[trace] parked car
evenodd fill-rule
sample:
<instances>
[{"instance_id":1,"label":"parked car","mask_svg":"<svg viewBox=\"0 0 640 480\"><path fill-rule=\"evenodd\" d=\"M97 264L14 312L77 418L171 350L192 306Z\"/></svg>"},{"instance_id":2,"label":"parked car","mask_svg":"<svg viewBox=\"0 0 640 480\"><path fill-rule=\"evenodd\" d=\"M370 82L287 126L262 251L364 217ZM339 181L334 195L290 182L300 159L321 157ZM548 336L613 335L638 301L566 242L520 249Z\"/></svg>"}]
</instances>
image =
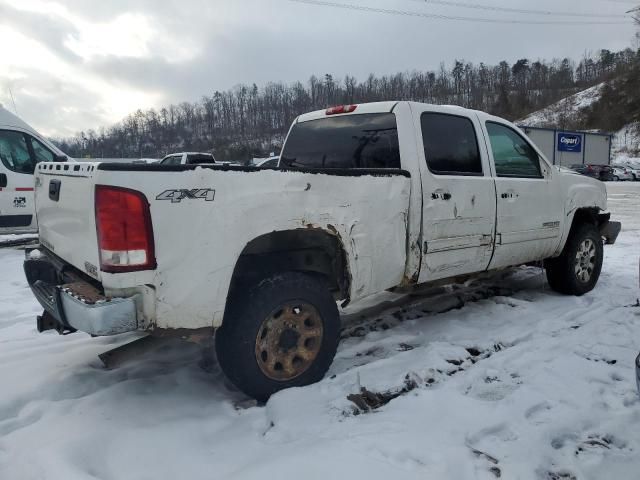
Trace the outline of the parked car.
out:
<instances>
[{"instance_id":1,"label":"parked car","mask_svg":"<svg viewBox=\"0 0 640 480\"><path fill-rule=\"evenodd\" d=\"M612 171L613 181L627 181L634 180L633 174L630 170L625 167L614 166Z\"/></svg>"},{"instance_id":2,"label":"parked car","mask_svg":"<svg viewBox=\"0 0 640 480\"><path fill-rule=\"evenodd\" d=\"M603 241L614 243L622 225L609 219L605 184L594 179L558 171L516 126L503 119L473 110L400 101L335 107L298 116L290 130L279 162L287 168L249 171L244 167L205 165L195 171L184 166L171 173L156 165L84 164L62 176L53 163L37 165L37 203L41 244L40 255L28 255L24 265L29 285L45 311L37 320L38 331L81 332L102 336L142 330L154 335L206 338L214 333L218 361L226 376L244 393L262 400L284 388L320 381L332 362L339 341L340 319L337 307L391 289L411 289L417 285L447 282L495 269L544 260L550 288L567 295L583 295L596 287L603 261Z\"/></svg>"},{"instance_id":3,"label":"parked car","mask_svg":"<svg viewBox=\"0 0 640 480\"><path fill-rule=\"evenodd\" d=\"M608 165L580 164L571 165L571 169L578 173L582 175L588 176L603 181L613 181L613 171L612 167Z\"/></svg>"},{"instance_id":4,"label":"parked car","mask_svg":"<svg viewBox=\"0 0 640 480\"><path fill-rule=\"evenodd\" d=\"M183 165L206 164L213 164L217 163L212 153L192 152L183 152L181 153L176 153L165 156L159 163L162 165Z\"/></svg>"},{"instance_id":5,"label":"parked car","mask_svg":"<svg viewBox=\"0 0 640 480\"><path fill-rule=\"evenodd\" d=\"M66 155L17 116L0 106L0 234L29 233L37 232L37 219L35 215L34 194L34 170L37 163L42 162L63 162L67 160Z\"/></svg>"},{"instance_id":6,"label":"parked car","mask_svg":"<svg viewBox=\"0 0 640 480\"><path fill-rule=\"evenodd\" d=\"M633 181L640 181L640 168L637 167L631 164L628 164L624 165L618 165L619 168L624 168L626 172L626 173L631 175Z\"/></svg>"}]
</instances>

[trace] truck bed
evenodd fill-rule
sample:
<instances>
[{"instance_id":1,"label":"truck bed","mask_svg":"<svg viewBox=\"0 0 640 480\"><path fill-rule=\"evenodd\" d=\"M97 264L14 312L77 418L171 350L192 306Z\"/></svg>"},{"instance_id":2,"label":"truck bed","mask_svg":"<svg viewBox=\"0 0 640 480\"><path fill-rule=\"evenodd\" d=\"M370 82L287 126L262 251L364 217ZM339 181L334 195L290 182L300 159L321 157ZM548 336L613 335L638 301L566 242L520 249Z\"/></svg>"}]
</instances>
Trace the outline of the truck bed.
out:
<instances>
[{"instance_id":1,"label":"truck bed","mask_svg":"<svg viewBox=\"0 0 640 480\"><path fill-rule=\"evenodd\" d=\"M36 171L36 201L42 246L61 259L99 282L107 295L116 296L144 286L152 290L155 301L146 302L143 309L146 322L160 328L196 328L216 326L221 323L230 282L235 265L244 248L254 239L272 232L302 229L318 229L338 238L346 253L350 277L350 298L354 300L397 285L411 272L406 272L408 215L411 189L410 173L402 170L285 170L227 166L176 166L93 163L66 165L42 163ZM154 270L125 273L109 273L101 271L97 241L94 199L96 185L118 186L142 192L149 201L157 266Z\"/></svg>"}]
</instances>

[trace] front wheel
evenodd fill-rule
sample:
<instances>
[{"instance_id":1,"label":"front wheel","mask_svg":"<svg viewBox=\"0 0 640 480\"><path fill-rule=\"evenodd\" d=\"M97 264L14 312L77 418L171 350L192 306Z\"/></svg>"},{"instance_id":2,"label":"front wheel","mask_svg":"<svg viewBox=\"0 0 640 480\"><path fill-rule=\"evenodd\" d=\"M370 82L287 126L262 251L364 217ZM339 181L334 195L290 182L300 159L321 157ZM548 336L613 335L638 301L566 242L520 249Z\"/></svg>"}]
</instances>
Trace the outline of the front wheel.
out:
<instances>
[{"instance_id":1,"label":"front wheel","mask_svg":"<svg viewBox=\"0 0 640 480\"><path fill-rule=\"evenodd\" d=\"M602 239L596 226L589 224L584 224L579 226L572 231L563 251L559 257L545 261L545 265L548 282L552 289L563 294L580 296L593 290L598 281L601 272L604 251Z\"/></svg>"},{"instance_id":2,"label":"front wheel","mask_svg":"<svg viewBox=\"0 0 640 480\"><path fill-rule=\"evenodd\" d=\"M618 176L613 176L613 181L618 182L620 180Z\"/></svg>"},{"instance_id":3,"label":"front wheel","mask_svg":"<svg viewBox=\"0 0 640 480\"><path fill-rule=\"evenodd\" d=\"M286 388L311 384L321 380L331 364L335 355L339 337L340 321L337 306L323 277L296 272L279 273L246 288L239 287L231 294L223 326L216 332L215 343L219 363L224 373L234 385L248 395L261 401L266 401L273 393Z\"/></svg>"}]
</instances>

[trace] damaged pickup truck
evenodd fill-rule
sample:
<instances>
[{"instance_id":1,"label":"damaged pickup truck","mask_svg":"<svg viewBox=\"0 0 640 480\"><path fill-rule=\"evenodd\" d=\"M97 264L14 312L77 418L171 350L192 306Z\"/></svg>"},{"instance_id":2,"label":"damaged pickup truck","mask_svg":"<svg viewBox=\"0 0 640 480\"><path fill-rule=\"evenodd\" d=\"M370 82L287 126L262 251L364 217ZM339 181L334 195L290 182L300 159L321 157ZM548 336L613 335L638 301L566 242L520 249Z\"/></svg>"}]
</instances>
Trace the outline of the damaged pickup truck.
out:
<instances>
[{"instance_id":1,"label":"damaged pickup truck","mask_svg":"<svg viewBox=\"0 0 640 480\"><path fill-rule=\"evenodd\" d=\"M164 166L103 163L39 164L36 170L36 200L41 246L24 260L28 282L45 311L38 319L38 331L54 329L63 334L79 331L101 336L144 330L152 335L215 335L216 356L223 371L236 386L249 395L263 400L280 389L319 381L327 371L337 349L340 326L338 303L345 304L387 290L455 279L482 272L544 260L550 287L563 294L582 295L593 289L601 272L604 243L615 243L621 224L610 221L604 183L555 168L518 128L504 120L477 111L407 102L387 102L336 107L299 116L293 123L283 149L278 169L207 165Z\"/></svg>"}]
</instances>

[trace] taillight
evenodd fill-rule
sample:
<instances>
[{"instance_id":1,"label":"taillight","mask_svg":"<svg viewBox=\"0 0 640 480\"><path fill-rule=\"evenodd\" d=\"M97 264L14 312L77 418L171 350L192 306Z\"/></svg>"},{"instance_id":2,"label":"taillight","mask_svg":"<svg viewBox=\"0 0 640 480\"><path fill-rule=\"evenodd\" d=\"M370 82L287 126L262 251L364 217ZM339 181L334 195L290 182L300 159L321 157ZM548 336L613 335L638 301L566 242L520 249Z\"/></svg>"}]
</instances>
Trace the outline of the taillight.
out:
<instances>
[{"instance_id":1,"label":"taillight","mask_svg":"<svg viewBox=\"0 0 640 480\"><path fill-rule=\"evenodd\" d=\"M357 105L339 105L341 106L336 106L328 108L326 111L326 115L334 115L338 114L351 113L355 111L357 107Z\"/></svg>"},{"instance_id":2,"label":"taillight","mask_svg":"<svg viewBox=\"0 0 640 480\"><path fill-rule=\"evenodd\" d=\"M155 257L153 232L148 202L143 193L130 189L101 185L97 185L95 191L95 208L97 235L100 258L101 270L109 273L128 272L155 269L157 265Z\"/></svg>"}]
</instances>

